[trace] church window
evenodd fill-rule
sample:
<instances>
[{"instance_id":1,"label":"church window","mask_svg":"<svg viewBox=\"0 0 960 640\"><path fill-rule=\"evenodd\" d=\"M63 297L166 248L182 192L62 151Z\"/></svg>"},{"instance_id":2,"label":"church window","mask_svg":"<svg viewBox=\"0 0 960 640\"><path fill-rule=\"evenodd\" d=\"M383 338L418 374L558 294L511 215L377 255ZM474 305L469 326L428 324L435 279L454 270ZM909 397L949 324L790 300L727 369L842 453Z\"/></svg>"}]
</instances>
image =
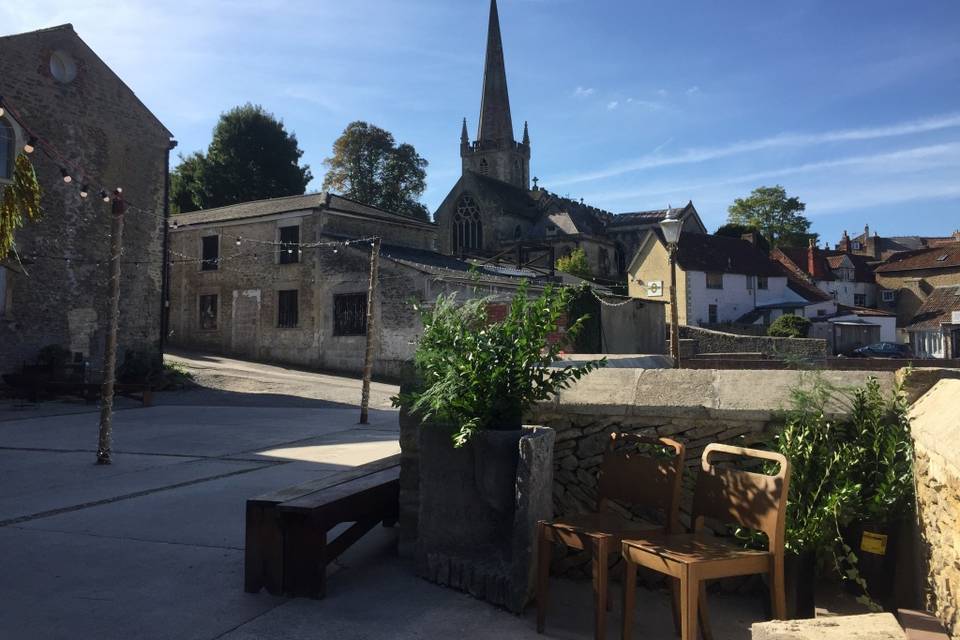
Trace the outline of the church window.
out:
<instances>
[{"instance_id":1,"label":"church window","mask_svg":"<svg viewBox=\"0 0 960 640\"><path fill-rule=\"evenodd\" d=\"M15 132L12 126L6 118L0 117L0 180L10 179L13 175L16 155L16 149Z\"/></svg>"},{"instance_id":2,"label":"church window","mask_svg":"<svg viewBox=\"0 0 960 640\"><path fill-rule=\"evenodd\" d=\"M610 267L609 254L607 248L600 248L599 253L599 262L600 270L601 274L605 275L609 275Z\"/></svg>"},{"instance_id":3,"label":"church window","mask_svg":"<svg viewBox=\"0 0 960 640\"><path fill-rule=\"evenodd\" d=\"M482 227L480 209L473 197L465 193L459 200L453 217L452 234L453 249L457 252L464 250L482 249Z\"/></svg>"},{"instance_id":4,"label":"church window","mask_svg":"<svg viewBox=\"0 0 960 640\"><path fill-rule=\"evenodd\" d=\"M626 272L626 262L625 255L624 251L622 247L618 245L615 249L615 257L617 273L619 275L624 275Z\"/></svg>"},{"instance_id":5,"label":"church window","mask_svg":"<svg viewBox=\"0 0 960 640\"><path fill-rule=\"evenodd\" d=\"M489 171L489 166L486 158L481 158L479 165L480 174L487 175Z\"/></svg>"}]
</instances>

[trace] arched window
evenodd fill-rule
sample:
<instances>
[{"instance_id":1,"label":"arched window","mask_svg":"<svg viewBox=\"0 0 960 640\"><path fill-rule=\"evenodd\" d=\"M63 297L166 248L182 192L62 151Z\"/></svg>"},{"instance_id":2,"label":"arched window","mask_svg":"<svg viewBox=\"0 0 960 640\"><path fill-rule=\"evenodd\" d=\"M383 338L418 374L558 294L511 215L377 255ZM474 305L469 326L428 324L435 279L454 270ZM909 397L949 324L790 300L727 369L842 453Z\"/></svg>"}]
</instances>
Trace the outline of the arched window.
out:
<instances>
[{"instance_id":1,"label":"arched window","mask_svg":"<svg viewBox=\"0 0 960 640\"><path fill-rule=\"evenodd\" d=\"M14 128L6 118L0 116L0 180L8 180L13 177L16 154L16 137Z\"/></svg>"},{"instance_id":2,"label":"arched window","mask_svg":"<svg viewBox=\"0 0 960 640\"><path fill-rule=\"evenodd\" d=\"M626 256L624 250L622 246L618 244L615 249L615 258L617 273L619 275L625 275L627 266L626 263Z\"/></svg>"},{"instance_id":3,"label":"arched window","mask_svg":"<svg viewBox=\"0 0 960 640\"><path fill-rule=\"evenodd\" d=\"M481 158L479 165L479 170L482 175L487 175L489 171L488 163L486 158Z\"/></svg>"},{"instance_id":4,"label":"arched window","mask_svg":"<svg viewBox=\"0 0 960 640\"><path fill-rule=\"evenodd\" d=\"M459 200L453 217L452 234L452 242L454 251L458 253L465 250L478 250L482 248L482 227L480 209L473 197L465 193Z\"/></svg>"}]
</instances>

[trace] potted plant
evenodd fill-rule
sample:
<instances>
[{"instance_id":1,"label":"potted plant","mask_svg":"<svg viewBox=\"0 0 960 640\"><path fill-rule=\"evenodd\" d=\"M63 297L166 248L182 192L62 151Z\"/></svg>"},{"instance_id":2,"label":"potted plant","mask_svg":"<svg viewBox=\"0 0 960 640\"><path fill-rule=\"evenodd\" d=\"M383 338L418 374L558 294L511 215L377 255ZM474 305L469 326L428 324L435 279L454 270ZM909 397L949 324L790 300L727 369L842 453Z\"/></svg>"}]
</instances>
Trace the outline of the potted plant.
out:
<instances>
[{"instance_id":1,"label":"potted plant","mask_svg":"<svg viewBox=\"0 0 960 640\"><path fill-rule=\"evenodd\" d=\"M539 296L531 297L529 284L523 283L512 297L501 320L491 321L492 300L476 299L460 303L454 295L439 297L433 307L422 311L423 332L417 344L414 361L418 384L395 398L393 403L422 422L418 435L419 516L415 556L421 576L458 587L512 609L521 610L528 593L533 529L537 518L546 518L552 502L552 431L522 429L523 415L533 404L545 400L602 364L604 360L557 366L558 355L579 333L583 317L564 329L560 326L574 293L568 289L547 285ZM527 459L518 475L521 448L536 460ZM541 477L529 477L538 468Z\"/></svg>"}]
</instances>

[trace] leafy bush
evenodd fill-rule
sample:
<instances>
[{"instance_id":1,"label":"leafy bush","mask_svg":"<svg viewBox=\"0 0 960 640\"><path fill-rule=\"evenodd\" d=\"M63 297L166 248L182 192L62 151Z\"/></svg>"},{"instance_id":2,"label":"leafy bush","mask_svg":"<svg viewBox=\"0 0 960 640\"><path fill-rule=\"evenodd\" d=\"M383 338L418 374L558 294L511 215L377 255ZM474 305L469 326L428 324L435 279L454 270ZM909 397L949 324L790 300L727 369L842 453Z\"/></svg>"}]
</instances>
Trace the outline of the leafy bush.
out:
<instances>
[{"instance_id":1,"label":"leafy bush","mask_svg":"<svg viewBox=\"0 0 960 640\"><path fill-rule=\"evenodd\" d=\"M140 384L158 377L162 369L162 363L158 354L135 350L125 351L123 363L118 367L116 377L119 382L123 383Z\"/></svg>"},{"instance_id":2,"label":"leafy bush","mask_svg":"<svg viewBox=\"0 0 960 640\"><path fill-rule=\"evenodd\" d=\"M775 320L770 326L766 335L773 337L802 338L807 337L812 323L806 318L794 315L782 315Z\"/></svg>"},{"instance_id":3,"label":"leafy bush","mask_svg":"<svg viewBox=\"0 0 960 640\"><path fill-rule=\"evenodd\" d=\"M432 309L422 311L423 333L417 344L414 363L423 382L423 390L393 398L394 405L408 407L425 422L431 418L455 425L454 445L460 447L475 433L482 429L519 428L525 411L538 401L544 400L589 372L605 364L606 359L558 367L551 367L563 348L575 338L582 325L583 317L572 323L556 342L550 340L566 311L573 295L571 290L548 285L540 296L532 299L528 297L528 283L523 283L515 293L505 319L494 323L487 321L487 299L473 300L458 305L454 294L439 297Z\"/></svg>"},{"instance_id":4,"label":"leafy bush","mask_svg":"<svg viewBox=\"0 0 960 640\"><path fill-rule=\"evenodd\" d=\"M586 279L590 279L592 274L585 251L581 248L576 248L567 256L562 257L556 260L556 270L578 277Z\"/></svg>"}]
</instances>

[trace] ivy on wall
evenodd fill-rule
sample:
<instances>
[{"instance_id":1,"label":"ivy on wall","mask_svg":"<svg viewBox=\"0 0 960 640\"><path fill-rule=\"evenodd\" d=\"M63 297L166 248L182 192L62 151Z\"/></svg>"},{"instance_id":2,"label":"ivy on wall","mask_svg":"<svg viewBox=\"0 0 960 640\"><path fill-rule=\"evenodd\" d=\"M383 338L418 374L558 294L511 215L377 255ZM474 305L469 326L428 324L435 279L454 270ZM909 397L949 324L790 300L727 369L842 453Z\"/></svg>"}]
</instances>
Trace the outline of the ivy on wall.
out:
<instances>
[{"instance_id":1,"label":"ivy on wall","mask_svg":"<svg viewBox=\"0 0 960 640\"><path fill-rule=\"evenodd\" d=\"M0 259L6 258L13 244L16 230L24 225L24 219L33 220L39 219L41 213L40 203L41 197L40 187L32 164L26 154L19 154L16 160L13 181L3 189L2 198L0 198Z\"/></svg>"}]
</instances>

